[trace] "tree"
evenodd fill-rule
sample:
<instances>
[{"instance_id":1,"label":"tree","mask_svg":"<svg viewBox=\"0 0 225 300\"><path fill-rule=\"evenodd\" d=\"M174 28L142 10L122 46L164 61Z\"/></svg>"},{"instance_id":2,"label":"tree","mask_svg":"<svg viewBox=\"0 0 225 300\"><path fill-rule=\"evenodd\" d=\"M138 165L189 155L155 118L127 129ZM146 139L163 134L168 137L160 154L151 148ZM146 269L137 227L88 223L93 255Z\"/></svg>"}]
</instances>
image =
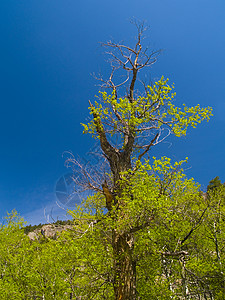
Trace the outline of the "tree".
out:
<instances>
[{"instance_id":1,"label":"tree","mask_svg":"<svg viewBox=\"0 0 225 300\"><path fill-rule=\"evenodd\" d=\"M215 178L210 181L207 187L207 193L210 194L213 190L214 192L224 184L221 183L221 179L220 181L219 176L216 176Z\"/></svg>"},{"instance_id":2,"label":"tree","mask_svg":"<svg viewBox=\"0 0 225 300\"><path fill-rule=\"evenodd\" d=\"M171 201L176 190L170 191L170 183L177 184L172 180L181 164L177 163L173 168L165 158L159 161L153 161L153 165L158 163L158 170L161 175L151 177L154 167L142 162L149 150L172 134L178 137L185 135L188 127L195 127L204 120L208 121L213 112L210 107L202 108L198 105L194 107L188 107L184 104L182 109L177 107L172 103L175 97L174 86L168 84L168 79L163 78L151 85L142 85L141 89L136 89L139 72L155 63L159 51L151 52L143 48L142 41L144 30L143 25L137 25L138 32L136 44L132 47L110 41L103 45L109 49L109 54L112 58L111 63L112 71L108 80L100 79L103 83L103 87L111 89L110 95L105 90L101 91L97 101L93 103L90 101L90 113L93 119L87 124L83 124L85 133L90 133L99 140L102 153L109 164L110 172L104 175L105 181L100 185L86 173L86 186L93 189L105 197L105 203L108 213L103 215L96 222L103 222L110 234L114 275L112 280L115 299L120 300L137 299L137 259L134 254L139 234L154 226L162 216L158 216L160 205L166 207L167 201ZM146 192L145 198L141 191L145 186L138 187L138 182L145 182L150 177L150 188ZM121 75L121 71L125 71L127 77L123 82L115 83L119 79L114 79L117 73ZM112 137L117 143L109 142ZM146 203L144 205L141 199L145 199Z\"/></svg>"},{"instance_id":3,"label":"tree","mask_svg":"<svg viewBox=\"0 0 225 300\"><path fill-rule=\"evenodd\" d=\"M155 62L158 52L147 54L142 45L144 26L137 26L138 30L137 42L133 48L124 45L110 42L105 45L112 50L112 72L108 81L101 79L106 87L112 88L111 95L101 90L99 100L90 104L91 121L84 128L85 132L89 132L100 141L103 157L108 163L108 169L100 175L101 167L96 172L87 165L84 167L72 157L67 162L78 164L82 173L82 188L92 189L96 192L70 212L73 217L73 230L64 232L56 239L41 237L37 240L31 241L25 233L30 230L22 228L23 222L14 211L7 218L7 224L0 227L0 293L3 299L93 299L97 300L184 299L224 299L224 264L225 260L224 249L224 185L209 190L204 198L199 185L185 176L181 165L188 160L173 163L166 157L159 158L146 156L151 148L172 134L179 137L186 134L188 126L194 127L204 119L208 120L211 115L211 108L189 107L177 108L173 103L175 95L167 80L163 78L151 85L138 85L139 71ZM121 70L129 74L123 84L115 84L114 77L121 74Z\"/></svg>"},{"instance_id":4,"label":"tree","mask_svg":"<svg viewBox=\"0 0 225 300\"><path fill-rule=\"evenodd\" d=\"M68 232L63 235L56 240L45 238L40 234L40 239L31 241L25 233L24 223L15 210L6 217L7 223L0 227L0 291L1 299L7 300L10 299L55 299L59 300L64 299L78 299L77 293L82 294L79 287L80 281L77 265L80 263L79 250L79 243L75 244Z\"/></svg>"},{"instance_id":5,"label":"tree","mask_svg":"<svg viewBox=\"0 0 225 300\"><path fill-rule=\"evenodd\" d=\"M24 276L26 272L26 268L24 268L24 263L25 253L21 251L21 245L25 245L27 240L23 233L21 229L23 225L23 220L20 219L16 211L12 211L6 218L6 224L0 226L0 278L0 292L2 299L19 299L23 298L24 294L23 290L21 289Z\"/></svg>"}]
</instances>

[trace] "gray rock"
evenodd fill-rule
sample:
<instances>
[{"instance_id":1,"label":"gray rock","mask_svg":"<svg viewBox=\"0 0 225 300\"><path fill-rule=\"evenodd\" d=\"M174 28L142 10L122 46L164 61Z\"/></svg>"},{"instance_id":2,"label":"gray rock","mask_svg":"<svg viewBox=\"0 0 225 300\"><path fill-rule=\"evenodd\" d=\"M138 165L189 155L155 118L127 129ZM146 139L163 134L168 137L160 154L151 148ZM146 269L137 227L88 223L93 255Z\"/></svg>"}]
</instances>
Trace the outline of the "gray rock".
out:
<instances>
[{"instance_id":1,"label":"gray rock","mask_svg":"<svg viewBox=\"0 0 225 300\"><path fill-rule=\"evenodd\" d=\"M28 238L29 236L30 240L40 239L41 235L45 237L45 238L49 238L56 239L59 234L63 231L68 230L70 230L74 227L71 225L59 225L49 224L47 225L43 225L41 229L36 229L32 232L29 232L28 234Z\"/></svg>"}]
</instances>

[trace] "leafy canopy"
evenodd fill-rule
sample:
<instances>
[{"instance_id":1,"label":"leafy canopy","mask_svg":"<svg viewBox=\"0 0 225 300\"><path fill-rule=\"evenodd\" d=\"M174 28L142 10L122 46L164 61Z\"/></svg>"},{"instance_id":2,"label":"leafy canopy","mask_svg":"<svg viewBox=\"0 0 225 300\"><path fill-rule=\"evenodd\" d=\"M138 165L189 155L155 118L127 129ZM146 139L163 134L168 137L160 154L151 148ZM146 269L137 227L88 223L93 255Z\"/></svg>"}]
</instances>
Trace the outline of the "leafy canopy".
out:
<instances>
[{"instance_id":1,"label":"leafy canopy","mask_svg":"<svg viewBox=\"0 0 225 300\"><path fill-rule=\"evenodd\" d=\"M98 132L103 130L103 125L105 131L113 136L117 133L123 136L127 133L129 127L135 137L137 137L146 134L146 131L159 131L168 130L169 133L172 133L179 137L186 134L188 126L195 128L197 124L209 119L212 114L212 107L201 108L200 105L192 107L187 107L184 103L183 108L176 107L173 103L176 93L173 92L174 86L170 86L167 79L162 78L152 86L147 86L146 95L144 96L139 96L131 101L128 97L120 97L118 98L115 91L111 94L108 95L107 92L100 92L99 102L95 101L95 103L89 107L93 119L87 124L82 124L84 128L84 133L90 133L95 136L99 136Z\"/></svg>"}]
</instances>

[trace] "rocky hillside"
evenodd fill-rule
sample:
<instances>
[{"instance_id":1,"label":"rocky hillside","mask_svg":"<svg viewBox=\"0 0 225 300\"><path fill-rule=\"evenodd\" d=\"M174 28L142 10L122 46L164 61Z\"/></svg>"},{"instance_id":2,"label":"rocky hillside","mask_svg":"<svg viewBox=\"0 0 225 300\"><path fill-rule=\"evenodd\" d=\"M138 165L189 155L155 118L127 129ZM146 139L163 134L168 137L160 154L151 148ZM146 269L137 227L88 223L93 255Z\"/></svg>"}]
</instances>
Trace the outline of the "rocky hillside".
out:
<instances>
[{"instance_id":1,"label":"rocky hillside","mask_svg":"<svg viewBox=\"0 0 225 300\"><path fill-rule=\"evenodd\" d=\"M51 238L56 239L60 232L67 230L71 230L73 228L72 221L68 220L66 221L58 221L54 223L50 224L41 224L33 226L29 225L24 228L24 232L27 234L31 241L32 240L39 239L42 237Z\"/></svg>"}]
</instances>

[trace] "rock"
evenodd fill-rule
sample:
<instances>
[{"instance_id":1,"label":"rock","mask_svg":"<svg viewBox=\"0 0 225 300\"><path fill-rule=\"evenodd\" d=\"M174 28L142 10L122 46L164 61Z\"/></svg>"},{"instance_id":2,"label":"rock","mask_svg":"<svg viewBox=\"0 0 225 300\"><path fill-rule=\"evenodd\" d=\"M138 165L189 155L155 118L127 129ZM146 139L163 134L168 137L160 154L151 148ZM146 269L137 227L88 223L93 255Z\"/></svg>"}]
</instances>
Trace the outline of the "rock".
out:
<instances>
[{"instance_id":1,"label":"rock","mask_svg":"<svg viewBox=\"0 0 225 300\"><path fill-rule=\"evenodd\" d=\"M37 240L38 238L38 234L35 232L30 232L29 231L28 236L30 239L31 240Z\"/></svg>"},{"instance_id":2,"label":"rock","mask_svg":"<svg viewBox=\"0 0 225 300\"><path fill-rule=\"evenodd\" d=\"M61 225L47 224L49 225L44 225L40 228L42 229L36 229L32 232L29 232L28 234L28 238L29 236L30 240L40 239L41 234L43 237L48 238L56 239L58 234L63 231L70 229L74 228L73 227L72 225Z\"/></svg>"}]
</instances>

